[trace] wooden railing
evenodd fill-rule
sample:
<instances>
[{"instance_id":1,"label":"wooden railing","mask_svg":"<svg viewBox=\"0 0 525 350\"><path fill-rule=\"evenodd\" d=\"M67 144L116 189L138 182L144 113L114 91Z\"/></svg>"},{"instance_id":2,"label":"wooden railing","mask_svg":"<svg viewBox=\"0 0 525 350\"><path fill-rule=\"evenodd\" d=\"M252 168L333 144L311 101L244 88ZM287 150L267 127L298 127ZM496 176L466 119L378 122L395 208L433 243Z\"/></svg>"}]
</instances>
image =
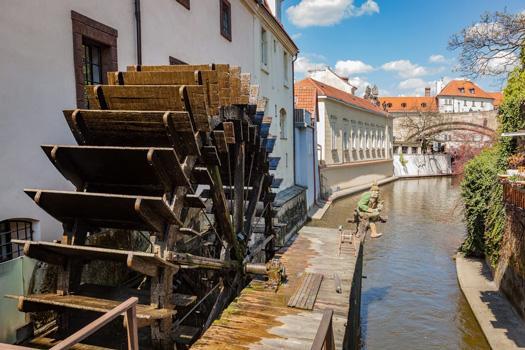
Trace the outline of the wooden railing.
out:
<instances>
[{"instance_id":1,"label":"wooden railing","mask_svg":"<svg viewBox=\"0 0 525 350\"><path fill-rule=\"evenodd\" d=\"M125 312L125 322L127 330L128 349L133 350L138 350L138 337L136 311L136 306L138 302L138 298L132 297L120 304L89 324L52 347L51 350L63 350L68 349L91 335ZM0 343L0 350L18 350L31 349L33 348Z\"/></svg>"},{"instance_id":2,"label":"wooden railing","mask_svg":"<svg viewBox=\"0 0 525 350\"><path fill-rule=\"evenodd\" d=\"M335 350L335 345L333 329L332 323L333 311L332 309L326 309L323 314L323 316L315 337L312 345L311 350Z\"/></svg>"},{"instance_id":3,"label":"wooden railing","mask_svg":"<svg viewBox=\"0 0 525 350\"><path fill-rule=\"evenodd\" d=\"M518 187L507 182L503 182L503 188L504 198L505 202L509 203L518 207L521 208L525 209L525 189L519 188Z\"/></svg>"}]
</instances>

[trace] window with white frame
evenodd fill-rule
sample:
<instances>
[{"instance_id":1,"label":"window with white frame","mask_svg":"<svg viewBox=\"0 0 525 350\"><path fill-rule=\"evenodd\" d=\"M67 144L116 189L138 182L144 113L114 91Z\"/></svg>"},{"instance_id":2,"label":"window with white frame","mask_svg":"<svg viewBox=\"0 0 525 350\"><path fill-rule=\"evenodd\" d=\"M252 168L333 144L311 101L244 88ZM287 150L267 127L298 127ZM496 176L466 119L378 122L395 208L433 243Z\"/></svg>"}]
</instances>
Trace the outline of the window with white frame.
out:
<instances>
[{"instance_id":1,"label":"window with white frame","mask_svg":"<svg viewBox=\"0 0 525 350\"><path fill-rule=\"evenodd\" d=\"M346 151L349 149L348 136L348 132L349 131L345 130L343 132L342 142L343 150Z\"/></svg>"},{"instance_id":2,"label":"window with white frame","mask_svg":"<svg viewBox=\"0 0 525 350\"><path fill-rule=\"evenodd\" d=\"M331 148L332 150L336 150L337 148L337 142L336 127L336 123L337 119L336 118L332 116L330 121L331 135Z\"/></svg>"},{"instance_id":3,"label":"window with white frame","mask_svg":"<svg viewBox=\"0 0 525 350\"><path fill-rule=\"evenodd\" d=\"M289 82L289 73L288 60L288 56L287 52L284 52L283 55L283 72L284 82L287 83Z\"/></svg>"},{"instance_id":4,"label":"window with white frame","mask_svg":"<svg viewBox=\"0 0 525 350\"><path fill-rule=\"evenodd\" d=\"M355 121L352 120L351 123L351 144L352 150L356 150L357 148L357 129Z\"/></svg>"},{"instance_id":5,"label":"window with white frame","mask_svg":"<svg viewBox=\"0 0 525 350\"><path fill-rule=\"evenodd\" d=\"M286 120L287 114L286 116L286 111L283 107L280 111L280 124L279 122L280 130L280 137L281 139L285 139L287 138L286 125Z\"/></svg>"},{"instance_id":6,"label":"window with white frame","mask_svg":"<svg viewBox=\"0 0 525 350\"><path fill-rule=\"evenodd\" d=\"M261 63L266 66L268 65L268 35L267 31L263 28L261 28Z\"/></svg>"}]
</instances>

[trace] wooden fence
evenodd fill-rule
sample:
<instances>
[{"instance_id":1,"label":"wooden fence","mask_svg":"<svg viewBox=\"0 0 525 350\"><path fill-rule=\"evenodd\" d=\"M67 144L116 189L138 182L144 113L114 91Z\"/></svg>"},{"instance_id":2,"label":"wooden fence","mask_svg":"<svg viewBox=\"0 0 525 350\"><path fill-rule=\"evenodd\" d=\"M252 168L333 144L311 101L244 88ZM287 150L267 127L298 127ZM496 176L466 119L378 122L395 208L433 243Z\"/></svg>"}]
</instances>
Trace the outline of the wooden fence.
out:
<instances>
[{"instance_id":1,"label":"wooden fence","mask_svg":"<svg viewBox=\"0 0 525 350\"><path fill-rule=\"evenodd\" d=\"M520 208L525 209L525 189L518 187L507 182L503 183L504 198L505 202L511 204Z\"/></svg>"}]
</instances>

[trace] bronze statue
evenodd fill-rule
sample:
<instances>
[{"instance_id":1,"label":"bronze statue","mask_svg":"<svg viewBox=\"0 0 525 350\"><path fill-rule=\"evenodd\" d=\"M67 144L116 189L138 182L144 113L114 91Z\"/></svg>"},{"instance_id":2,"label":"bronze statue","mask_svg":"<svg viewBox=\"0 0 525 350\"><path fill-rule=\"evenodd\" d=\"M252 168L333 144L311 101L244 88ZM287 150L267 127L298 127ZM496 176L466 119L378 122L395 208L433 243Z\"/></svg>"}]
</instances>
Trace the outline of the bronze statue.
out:
<instances>
[{"instance_id":1,"label":"bronze statue","mask_svg":"<svg viewBox=\"0 0 525 350\"><path fill-rule=\"evenodd\" d=\"M362 194L357 204L354 221L357 223L357 236L359 237L361 233L366 234L369 228L371 232L371 238L378 238L382 236L382 233L377 232L376 222L386 222L386 218L381 216L381 212L383 208L383 201L380 197L380 189L375 181L371 186L370 190Z\"/></svg>"}]
</instances>

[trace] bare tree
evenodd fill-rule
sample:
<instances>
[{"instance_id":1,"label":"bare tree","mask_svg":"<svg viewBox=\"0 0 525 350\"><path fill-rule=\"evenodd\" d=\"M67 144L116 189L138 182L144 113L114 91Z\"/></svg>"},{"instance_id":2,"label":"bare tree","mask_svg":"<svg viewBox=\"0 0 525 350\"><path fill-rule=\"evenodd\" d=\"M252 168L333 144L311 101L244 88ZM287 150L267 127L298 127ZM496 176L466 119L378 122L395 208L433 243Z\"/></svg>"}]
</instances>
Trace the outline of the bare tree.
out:
<instances>
[{"instance_id":1,"label":"bare tree","mask_svg":"<svg viewBox=\"0 0 525 350\"><path fill-rule=\"evenodd\" d=\"M439 126L446 124L451 120L449 115L426 109L420 109L395 116L394 123L394 128L400 131L404 135L400 135L403 140L408 141L419 141L425 144L428 144L435 140L436 133L435 132L435 128L439 129Z\"/></svg>"},{"instance_id":2,"label":"bare tree","mask_svg":"<svg viewBox=\"0 0 525 350\"><path fill-rule=\"evenodd\" d=\"M482 15L479 22L475 23L459 32L455 34L450 38L448 47L452 50L459 50L459 65L457 69L472 78L476 78L482 75L490 75L495 76L504 74L509 72L519 63L521 51L525 42L525 13L512 14L505 12L486 13Z\"/></svg>"}]
</instances>

